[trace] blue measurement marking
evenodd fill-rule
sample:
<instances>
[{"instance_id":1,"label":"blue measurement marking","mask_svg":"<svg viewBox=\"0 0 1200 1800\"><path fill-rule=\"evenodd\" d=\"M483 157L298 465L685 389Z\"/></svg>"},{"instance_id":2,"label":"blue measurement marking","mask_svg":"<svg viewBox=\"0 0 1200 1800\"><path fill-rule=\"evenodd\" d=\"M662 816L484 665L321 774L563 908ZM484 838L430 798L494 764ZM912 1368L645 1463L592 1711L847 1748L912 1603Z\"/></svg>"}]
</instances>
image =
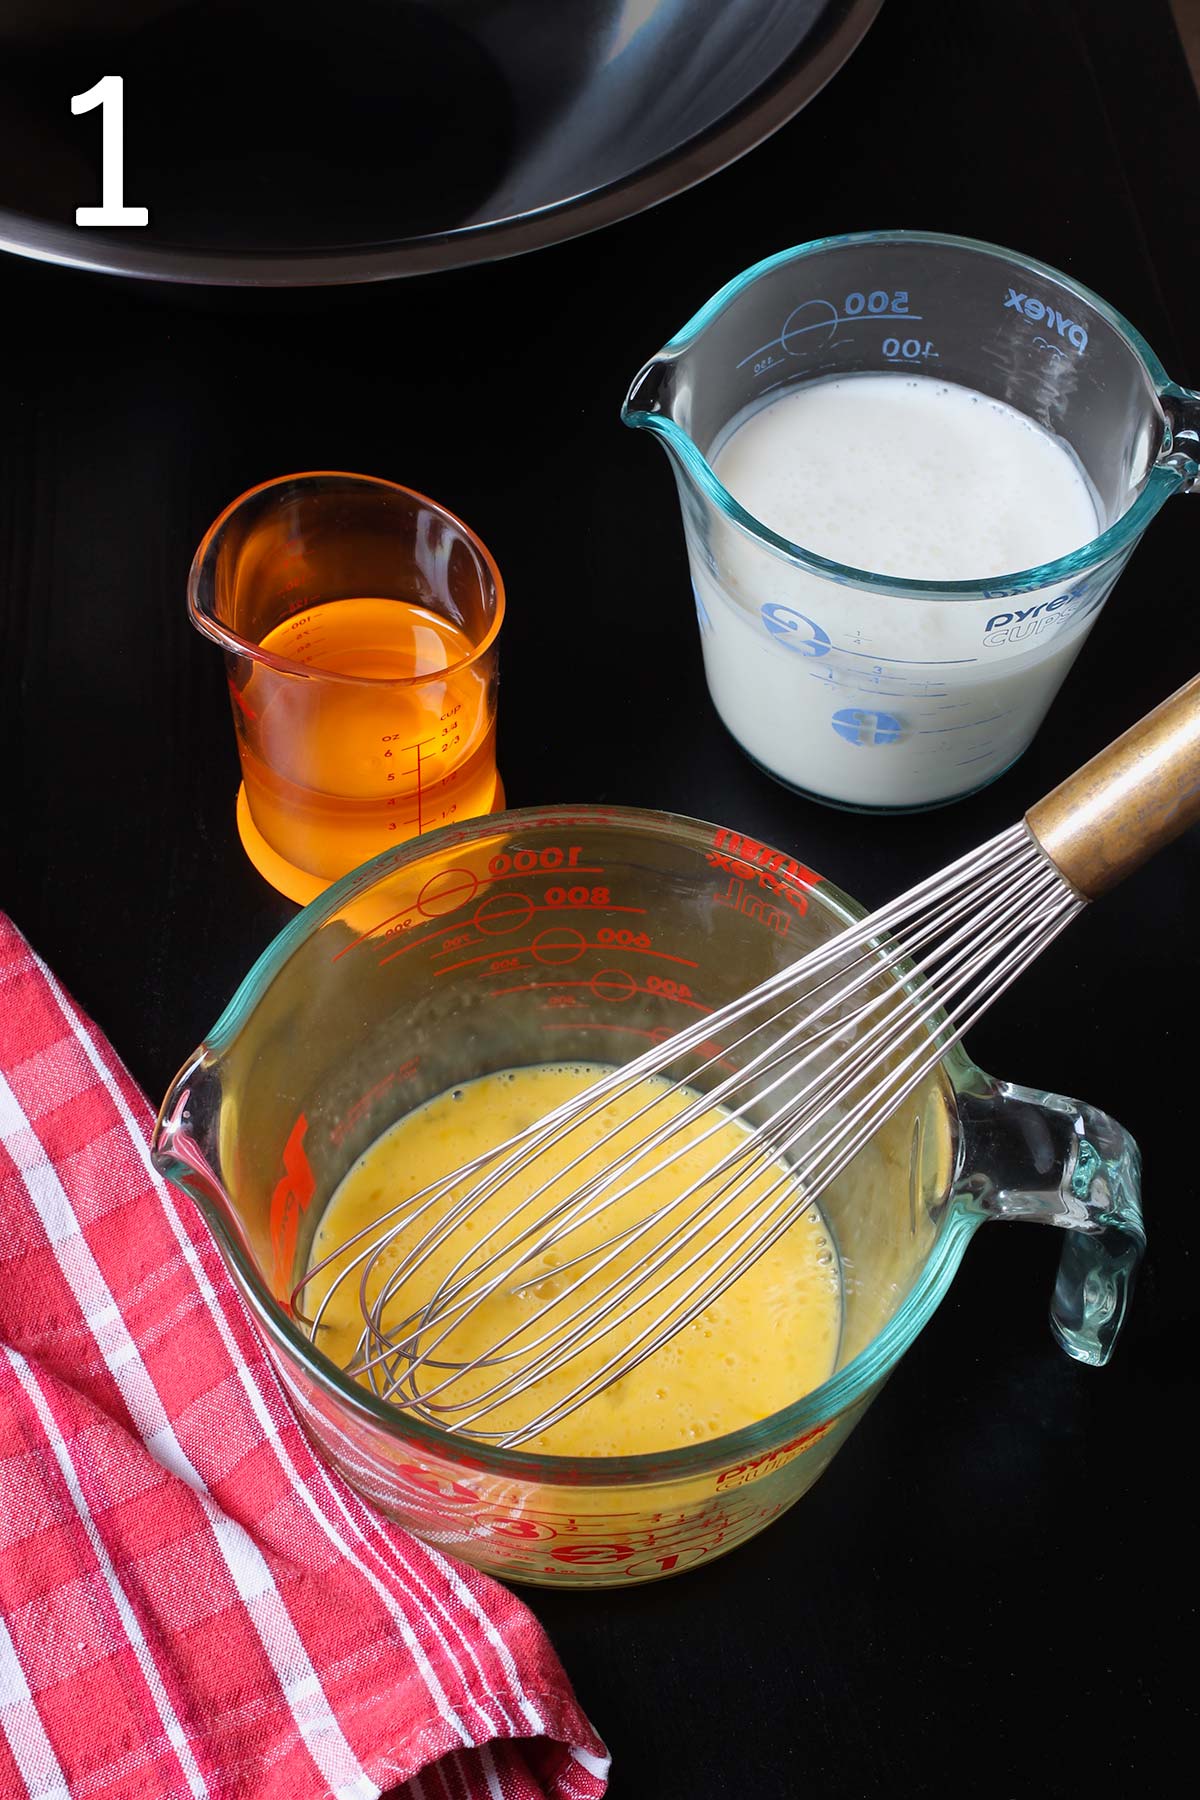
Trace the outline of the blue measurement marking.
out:
<instances>
[{"instance_id":1,"label":"blue measurement marking","mask_svg":"<svg viewBox=\"0 0 1200 1800\"><path fill-rule=\"evenodd\" d=\"M846 656L869 662L879 670L876 681L884 678L884 665L890 670L900 666L919 667L956 666L975 663L978 659L971 657L952 659L907 659L850 648L833 643L826 631L812 618L781 602L767 602L760 609L760 616L768 634L791 652L809 658L823 658L835 650Z\"/></svg>"},{"instance_id":2,"label":"blue measurement marking","mask_svg":"<svg viewBox=\"0 0 1200 1800\"><path fill-rule=\"evenodd\" d=\"M994 754L994 746L992 746L982 752L967 758L960 760L951 766L957 767L966 766L972 763L980 760L984 760Z\"/></svg>"},{"instance_id":3,"label":"blue measurement marking","mask_svg":"<svg viewBox=\"0 0 1200 1800\"><path fill-rule=\"evenodd\" d=\"M892 744L900 738L904 728L903 721L896 716L881 712L847 708L834 714L831 721L834 731L845 740L859 747L877 747Z\"/></svg>"},{"instance_id":4,"label":"blue measurement marking","mask_svg":"<svg viewBox=\"0 0 1200 1800\"><path fill-rule=\"evenodd\" d=\"M734 366L738 369L776 349L787 351L789 340L816 330L829 329L838 325L880 321L907 321L922 322L922 316L905 313L869 313L865 311L854 315L839 315L835 313L811 325L786 329L777 337L747 355Z\"/></svg>"},{"instance_id":5,"label":"blue measurement marking","mask_svg":"<svg viewBox=\"0 0 1200 1800\"><path fill-rule=\"evenodd\" d=\"M956 666L961 664L974 663L979 659L973 657L954 659L904 659L889 655L882 658L876 653L859 652L836 644L832 648L841 651L844 655L862 657L875 663L883 662L908 666L934 667L939 666Z\"/></svg>"},{"instance_id":6,"label":"blue measurement marking","mask_svg":"<svg viewBox=\"0 0 1200 1800\"><path fill-rule=\"evenodd\" d=\"M832 647L829 636L818 623L796 609L777 602L767 602L760 609L760 616L767 631L775 640L791 651L807 658L818 658L827 655Z\"/></svg>"},{"instance_id":7,"label":"blue measurement marking","mask_svg":"<svg viewBox=\"0 0 1200 1800\"><path fill-rule=\"evenodd\" d=\"M993 715L981 720L974 720L951 726L936 728L924 728L919 735L939 735L964 729L975 729L1006 718L1011 715L1007 712L999 715Z\"/></svg>"}]
</instances>

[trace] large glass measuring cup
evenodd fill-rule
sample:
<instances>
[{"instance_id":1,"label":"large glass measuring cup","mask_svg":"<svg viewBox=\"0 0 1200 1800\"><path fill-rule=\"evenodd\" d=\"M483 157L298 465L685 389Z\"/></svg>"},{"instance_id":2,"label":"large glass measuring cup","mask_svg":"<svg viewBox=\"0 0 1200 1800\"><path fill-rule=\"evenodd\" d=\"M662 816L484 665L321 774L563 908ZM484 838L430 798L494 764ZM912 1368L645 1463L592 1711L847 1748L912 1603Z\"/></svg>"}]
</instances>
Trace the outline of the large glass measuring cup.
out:
<instances>
[{"instance_id":1,"label":"large glass measuring cup","mask_svg":"<svg viewBox=\"0 0 1200 1800\"><path fill-rule=\"evenodd\" d=\"M859 810L900 810L942 804L994 780L1028 745L1142 532L1169 495L1196 487L1200 466L1200 396L1173 384L1141 336L1104 301L1052 268L984 243L932 233L865 233L816 241L762 261L723 287L635 378L623 408L625 423L657 434L670 456L677 481L709 687L717 712L740 745L773 776L810 797ZM886 577L829 560L777 534L745 510L719 481L712 464L738 423L787 388L828 378L887 371L935 376L990 396L1025 414L1068 446L1086 473L1102 528L1093 541L1049 564L992 579L935 583ZM862 444L863 481L872 479L872 444Z\"/></svg>"},{"instance_id":2,"label":"large glass measuring cup","mask_svg":"<svg viewBox=\"0 0 1200 1800\"><path fill-rule=\"evenodd\" d=\"M497 640L505 606L499 571L481 541L451 513L418 493L379 479L337 471L282 477L246 492L219 516L197 550L188 585L192 623L223 647L243 776L237 815L243 846L262 874L290 898L306 903L335 879L389 846L504 804L495 759Z\"/></svg>"},{"instance_id":3,"label":"large glass measuring cup","mask_svg":"<svg viewBox=\"0 0 1200 1800\"><path fill-rule=\"evenodd\" d=\"M250 972L220 1020L176 1079L161 1109L152 1148L157 1166L198 1201L308 1432L322 1453L387 1514L459 1556L504 1576L546 1584L605 1586L656 1579L726 1551L759 1530L811 1487L942 1298L975 1231L988 1220L1031 1220L1062 1228L1063 1247L1051 1323L1068 1354L1094 1364L1108 1359L1141 1250L1138 1153L1131 1139L1106 1115L1077 1102L991 1080L956 1048L820 1200L844 1273L843 1332L834 1372L818 1389L741 1431L659 1454L604 1458L551 1457L454 1436L390 1406L346 1376L309 1338L288 1305L326 1203L359 1154L409 1109L464 1080L508 1067L571 1059L621 1063L832 937L862 909L793 858L730 830L664 814L577 806L506 813L403 846L340 882L287 927Z\"/></svg>"}]
</instances>

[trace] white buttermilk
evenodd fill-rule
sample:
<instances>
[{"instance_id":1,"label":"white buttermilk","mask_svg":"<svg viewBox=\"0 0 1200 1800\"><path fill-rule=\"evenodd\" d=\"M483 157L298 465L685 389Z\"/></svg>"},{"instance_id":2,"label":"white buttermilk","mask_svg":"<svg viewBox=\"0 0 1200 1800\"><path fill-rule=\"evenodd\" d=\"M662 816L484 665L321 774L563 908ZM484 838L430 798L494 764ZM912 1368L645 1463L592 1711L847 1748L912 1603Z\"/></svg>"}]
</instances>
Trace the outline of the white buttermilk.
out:
<instances>
[{"instance_id":1,"label":"white buttermilk","mask_svg":"<svg viewBox=\"0 0 1200 1800\"><path fill-rule=\"evenodd\" d=\"M735 421L712 458L719 479L752 518L808 552L871 574L940 583L998 578L995 598L919 599L831 580L764 548L751 532L719 524L708 556L691 546L707 673L717 710L737 739L761 764L797 787L854 805L920 805L972 790L995 776L1021 752L1039 723L1082 641L1100 598L1094 584L1066 582L1004 596L1004 577L1054 561L1092 541L1100 527L1092 493L1070 448L1015 409L953 383L903 373L857 375L800 385Z\"/></svg>"}]
</instances>

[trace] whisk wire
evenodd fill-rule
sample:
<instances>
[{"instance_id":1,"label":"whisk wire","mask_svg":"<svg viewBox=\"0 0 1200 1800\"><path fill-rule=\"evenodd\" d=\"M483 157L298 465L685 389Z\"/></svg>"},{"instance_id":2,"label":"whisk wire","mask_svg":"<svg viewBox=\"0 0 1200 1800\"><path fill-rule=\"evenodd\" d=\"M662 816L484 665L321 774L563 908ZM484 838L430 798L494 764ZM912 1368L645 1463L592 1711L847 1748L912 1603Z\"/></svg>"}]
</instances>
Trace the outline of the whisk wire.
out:
<instances>
[{"instance_id":1,"label":"whisk wire","mask_svg":"<svg viewBox=\"0 0 1200 1800\"><path fill-rule=\"evenodd\" d=\"M845 1122L860 1127L854 1135L841 1134L846 1140L834 1157L823 1166L807 1168L802 1197L779 1215L774 1225L761 1236L747 1233L748 1249L714 1281L711 1268L706 1271L699 1297L683 1311L672 1309L669 1319L656 1330L649 1328L637 1342L636 1354L621 1353L554 1407L519 1430L496 1435L504 1447L515 1447L540 1433L637 1366L718 1299L720 1295L792 1227L859 1152L865 1142L878 1130L880 1119L866 1103ZM889 1097L892 1111L927 1078L948 1048L958 1042L996 996L1022 971L1023 962L1009 969L983 1001L940 1046L932 1045L923 1056L913 1056L906 1065L907 1076ZM1038 942L1038 951L1070 922L1071 915L1061 918ZM777 1186L796 1192L796 1175L790 1170L780 1175ZM678 1271L647 1298L651 1299L678 1280ZM547 1365L539 1372L542 1378L554 1370Z\"/></svg>"},{"instance_id":2,"label":"whisk wire","mask_svg":"<svg viewBox=\"0 0 1200 1800\"><path fill-rule=\"evenodd\" d=\"M667 1159L640 1171L630 1184L606 1195L601 1204L589 1207L587 1203L644 1162L650 1152L672 1136L679 1140L684 1127L705 1113L715 1112L736 1088L782 1062L791 1073L808 1059L795 1063L789 1047L798 1034L813 1036L812 1023L834 1008L843 1009L850 995L902 960L907 960L930 933L927 926L924 932L911 933L887 954L873 957L864 950L855 961L862 966L859 978L836 992L826 1003L807 1011L800 1025L778 1035L773 1048L762 1054L692 1102L683 1112L666 1120L657 1130L558 1206L541 1216L539 1223L508 1243L507 1250L526 1243L525 1261L532 1260L624 1197L632 1188L643 1183L714 1134L725 1129L729 1118L739 1118L778 1084L759 1089L742 1106L714 1120L700 1138L678 1142L676 1151ZM520 1263L508 1263L492 1283L481 1289L480 1280L499 1258L494 1256L475 1266L461 1282L455 1279L481 1246L475 1245L449 1271L419 1315L411 1315L391 1328L393 1342L401 1342L401 1328L415 1317L445 1316L447 1301L460 1296L473 1301L510 1282ZM484 1242L498 1235L510 1224L516 1213L532 1207L552 1188L590 1156L598 1146L588 1146L493 1225ZM1009 893L973 918L976 931L1000 907L1009 913L1030 896L1030 887L1047 886L1053 879L1053 871L1043 862L1024 883L1015 882ZM813 994L831 982L833 977L802 994L768 1022L774 1028L787 1012L806 1007ZM492 1184L485 1181L467 1195L464 1205L475 1206L493 1191ZM655 1096L634 1115L634 1122L659 1104ZM604 1136L601 1146L627 1127L625 1121ZM591 1260L606 1245L598 1243L583 1254ZM757 1024L737 1042L744 1044L763 1026ZM759 1126L759 1136L769 1135L768 1122ZM952 917L967 909L966 901L948 915ZM890 1001L893 993L883 993L876 1004ZM960 938L950 938L944 947L948 948ZM710 1172L715 1175L722 1165Z\"/></svg>"},{"instance_id":3,"label":"whisk wire","mask_svg":"<svg viewBox=\"0 0 1200 1800\"><path fill-rule=\"evenodd\" d=\"M843 1153L825 1167L811 1159L837 1149L840 1140L847 1140L853 1128L876 1107L886 1088L874 1090L816 1145L809 1145L804 1191L797 1204L787 1210L776 1230L763 1237L763 1224L769 1213L763 1213L763 1202L778 1190L796 1192L795 1176L789 1168L783 1171L766 1195L758 1195L752 1206L726 1225L715 1240L704 1233L724 1201L715 1195L696 1216L688 1232L652 1253L618 1297L626 1298L635 1286L640 1285L654 1272L671 1262L667 1278L605 1327L609 1332L666 1290L677 1285L681 1276L699 1263L707 1261L715 1244L720 1242L748 1219L751 1225L716 1264L709 1263L693 1288L673 1302L669 1336L681 1326L678 1314L682 1304L700 1285L704 1289L699 1310L713 1302L738 1275L803 1214L860 1146L861 1132ZM838 1080L836 1070L827 1074L814 1095L802 1095L808 1106L791 1103L762 1128L771 1136L771 1149L732 1188L731 1199L743 1192L762 1171L762 1166L793 1147L811 1128L813 1116L817 1116L827 1088ZM573 1331L561 1339L555 1351L522 1370L523 1380L542 1379L566 1362L584 1332L598 1323L597 1317L580 1316ZM930 1071L942 1052L936 1044L922 1058L916 1050L893 1070L886 1085L893 1085L916 1064L915 1071L897 1089L895 1099L902 1100ZM653 1350L651 1345L638 1356L630 1356L627 1350L598 1374L616 1380ZM927 1028L938 1007L934 1004L903 1019L902 1039ZM489 1399L492 1405L476 1409L459 1423L465 1427L507 1397L512 1377L476 1400ZM703 1236L700 1250L680 1264L679 1251L698 1236ZM1016 956L1009 955L994 973L997 984L1002 981ZM792 1132L781 1141L775 1128L778 1120L790 1122ZM955 1042L971 1021L966 1020L953 1035ZM592 1344L606 1333L598 1331L587 1340ZM748 1244L751 1253L731 1261ZM606 1319L613 1309L611 1304L598 1317ZM877 1120L871 1117L868 1135L877 1127ZM718 1279L717 1272L724 1264L727 1273ZM920 1041L929 1042L927 1034Z\"/></svg>"},{"instance_id":4,"label":"whisk wire","mask_svg":"<svg viewBox=\"0 0 1200 1800\"><path fill-rule=\"evenodd\" d=\"M544 1432L629 1373L695 1320L795 1225L989 1006L1085 905L1022 823L1002 833L731 1002L602 1078L505 1142L410 1196L307 1270L293 1292L293 1307L316 1276L330 1275L308 1327L320 1331L335 1290L356 1274L362 1328L351 1364L381 1397L446 1428L515 1448ZM391 1318L411 1278L450 1245L463 1222L533 1169L536 1179L437 1277L432 1294ZM672 1171L734 1125L741 1132L665 1201L607 1232L604 1218L649 1181ZM477 1355L454 1356L454 1333L494 1296L533 1290L534 1307ZM564 1392L520 1420L483 1423L621 1332L629 1333ZM642 1083L695 1055L684 1081L714 1080L662 1117L667 1089L640 1096ZM535 1167L548 1149L564 1149L543 1177ZM635 1109L619 1117L615 1103L632 1097ZM394 1245L400 1254L379 1279Z\"/></svg>"}]
</instances>

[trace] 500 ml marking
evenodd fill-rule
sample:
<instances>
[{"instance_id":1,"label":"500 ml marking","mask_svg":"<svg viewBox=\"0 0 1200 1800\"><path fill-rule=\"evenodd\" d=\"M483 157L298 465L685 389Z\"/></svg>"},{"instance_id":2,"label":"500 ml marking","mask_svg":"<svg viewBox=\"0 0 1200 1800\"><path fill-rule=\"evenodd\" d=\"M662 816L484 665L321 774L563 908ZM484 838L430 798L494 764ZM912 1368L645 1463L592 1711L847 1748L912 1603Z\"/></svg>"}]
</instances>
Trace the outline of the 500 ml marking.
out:
<instances>
[{"instance_id":1,"label":"500 ml marking","mask_svg":"<svg viewBox=\"0 0 1200 1800\"><path fill-rule=\"evenodd\" d=\"M846 296L843 304L846 317L853 318L865 313L872 316L906 316L908 312L908 292L903 290L893 291L890 295L884 290L876 290L864 296L861 292L852 292Z\"/></svg>"},{"instance_id":2,"label":"500 ml marking","mask_svg":"<svg viewBox=\"0 0 1200 1800\"><path fill-rule=\"evenodd\" d=\"M787 357L803 357L812 346L805 341L811 333L824 332L825 338L817 340L816 348L828 348L836 339L839 326L861 320L920 322L921 316L909 313L909 293L905 290L873 290L869 292L853 291L845 295L839 304L823 298L807 300L794 307L785 320L778 337L752 351L735 365L739 370L752 362L754 375L759 375L784 362Z\"/></svg>"}]
</instances>

